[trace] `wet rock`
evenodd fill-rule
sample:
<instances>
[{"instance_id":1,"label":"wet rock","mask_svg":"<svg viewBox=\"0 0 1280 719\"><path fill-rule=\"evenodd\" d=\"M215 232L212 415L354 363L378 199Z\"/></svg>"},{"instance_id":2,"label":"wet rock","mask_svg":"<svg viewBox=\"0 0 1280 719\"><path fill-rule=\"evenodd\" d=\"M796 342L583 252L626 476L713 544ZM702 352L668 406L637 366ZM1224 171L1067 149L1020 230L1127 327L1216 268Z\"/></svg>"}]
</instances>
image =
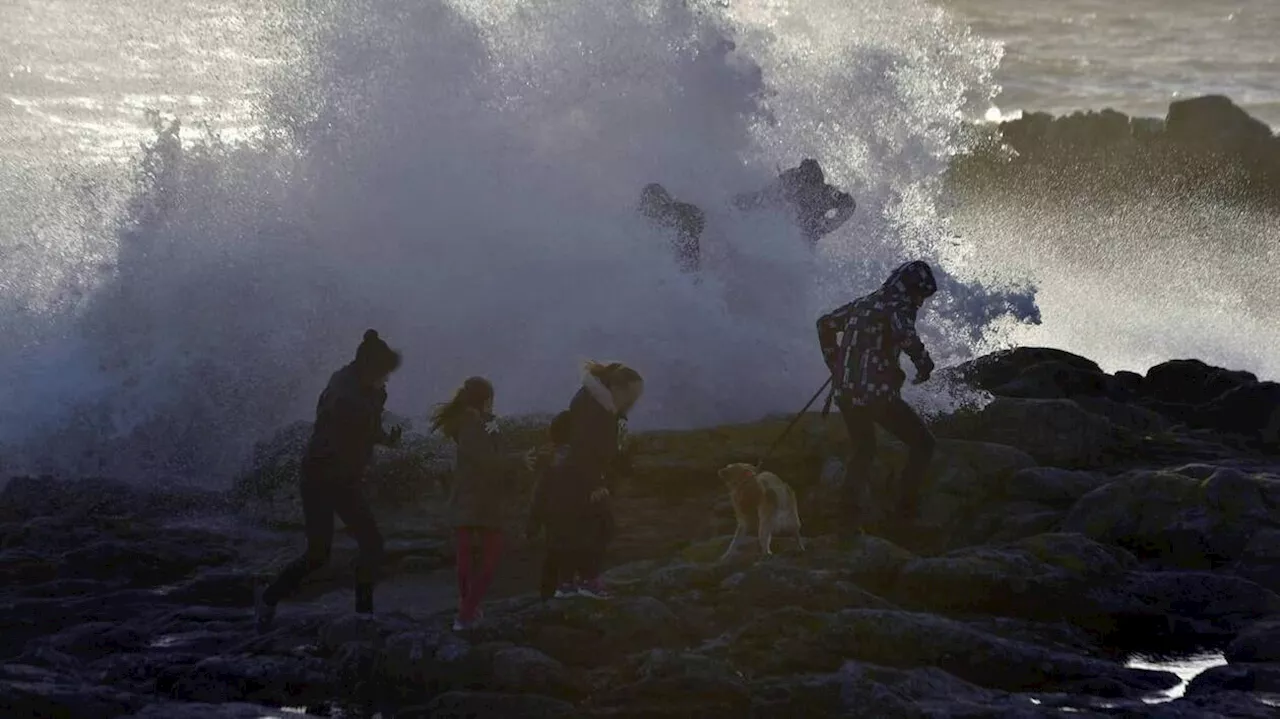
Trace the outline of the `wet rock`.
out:
<instances>
[{"instance_id":1,"label":"wet rock","mask_svg":"<svg viewBox=\"0 0 1280 719\"><path fill-rule=\"evenodd\" d=\"M1280 664L1267 664L1233 663L1211 668L1196 676L1189 684L1187 690L1187 695L1203 695L1229 691L1242 692L1262 692L1272 694L1280 694Z\"/></svg>"},{"instance_id":2,"label":"wet rock","mask_svg":"<svg viewBox=\"0 0 1280 719\"><path fill-rule=\"evenodd\" d=\"M511 694L471 691L451 691L437 696L428 704L422 707L401 710L395 714L395 719L471 719L477 717L528 717L532 719L556 719L581 715L570 703L551 698L528 694Z\"/></svg>"},{"instance_id":3,"label":"wet rock","mask_svg":"<svg viewBox=\"0 0 1280 719\"><path fill-rule=\"evenodd\" d=\"M1228 662L1280 662L1280 618L1257 623L1246 628L1229 644L1224 653Z\"/></svg>"},{"instance_id":4,"label":"wet rock","mask_svg":"<svg viewBox=\"0 0 1280 719\"><path fill-rule=\"evenodd\" d=\"M1173 360L1156 365L1148 370L1140 390L1144 397L1170 403L1193 404L1205 403L1218 397L1230 389L1257 382L1257 377L1251 373L1227 370L1209 365L1198 360Z\"/></svg>"},{"instance_id":5,"label":"wet rock","mask_svg":"<svg viewBox=\"0 0 1280 719\"><path fill-rule=\"evenodd\" d=\"M1223 566L1239 558L1256 530L1275 526L1275 498L1280 496L1280 481L1264 475L1250 475L1231 468L1219 468L1206 465L1188 465L1175 470L1130 472L1082 497L1064 520L1063 529L1082 533L1102 542L1124 546L1144 558L1160 560L1167 566L1189 569L1207 569Z\"/></svg>"},{"instance_id":6,"label":"wet rock","mask_svg":"<svg viewBox=\"0 0 1280 719\"><path fill-rule=\"evenodd\" d=\"M223 564L234 556L231 551L221 546L155 537L147 540L134 542L112 539L104 539L66 553L59 558L59 573L62 578L103 580L121 577L133 586L152 586L186 578L199 568Z\"/></svg>"},{"instance_id":7,"label":"wet rock","mask_svg":"<svg viewBox=\"0 0 1280 719\"><path fill-rule=\"evenodd\" d=\"M151 638L137 627L111 622L91 622L75 626L51 636L34 641L85 662L90 662L114 653L142 651L147 648Z\"/></svg>"},{"instance_id":8,"label":"wet rock","mask_svg":"<svg viewBox=\"0 0 1280 719\"><path fill-rule=\"evenodd\" d=\"M299 715L295 712L289 712L273 707L244 703L221 703L217 704L178 702L149 704L137 713L131 715L126 719L296 719Z\"/></svg>"},{"instance_id":9,"label":"wet rock","mask_svg":"<svg viewBox=\"0 0 1280 719\"><path fill-rule=\"evenodd\" d=\"M1196 637L1206 641L1225 641L1258 620L1280 612L1280 596L1248 580L1228 575L1205 572L1130 572L1119 584L1092 589L1082 598L1115 620L1116 625L1134 637L1151 641L1164 636Z\"/></svg>"},{"instance_id":10,"label":"wet rock","mask_svg":"<svg viewBox=\"0 0 1280 719\"><path fill-rule=\"evenodd\" d=\"M905 566L891 595L918 606L946 612L983 612L1010 616L1053 620L1075 617L1079 609L1078 595L1088 588L1119 579L1137 562L1123 550L1106 547L1077 534L1046 534L998 547L976 547L959 550L940 557L918 559Z\"/></svg>"},{"instance_id":11,"label":"wet rock","mask_svg":"<svg viewBox=\"0 0 1280 719\"><path fill-rule=\"evenodd\" d=\"M336 688L329 668L321 659L277 656L224 655L206 658L158 688L176 699L205 703L214 703L243 701L253 703L260 702L293 705L323 702L334 695Z\"/></svg>"},{"instance_id":12,"label":"wet rock","mask_svg":"<svg viewBox=\"0 0 1280 719\"><path fill-rule=\"evenodd\" d=\"M1105 418L1115 426L1135 433L1144 434L1165 432L1169 430L1172 424L1171 419L1151 409L1125 401L1120 401L1107 397L1090 397L1074 396L1073 401L1088 412Z\"/></svg>"},{"instance_id":13,"label":"wet rock","mask_svg":"<svg viewBox=\"0 0 1280 719\"><path fill-rule=\"evenodd\" d=\"M1101 368L1091 360L1058 349L1034 347L1019 347L992 353L960 365L954 372L973 386L990 391L1014 381L1027 370L1046 364L1067 368L1088 375L1103 375Z\"/></svg>"},{"instance_id":14,"label":"wet rock","mask_svg":"<svg viewBox=\"0 0 1280 719\"><path fill-rule=\"evenodd\" d=\"M569 666L595 666L636 652L654 648L676 648L685 646L694 639L687 624L663 602L653 597L621 596L607 602L560 600L534 604L504 617L493 617L473 633L477 641L503 641L534 648Z\"/></svg>"},{"instance_id":15,"label":"wet rock","mask_svg":"<svg viewBox=\"0 0 1280 719\"><path fill-rule=\"evenodd\" d=\"M1159 719L1273 719L1276 715L1275 701L1263 702L1260 697L1242 692L1229 691L1190 695L1166 704L1162 704L1140 710L1131 710L1134 715Z\"/></svg>"},{"instance_id":16,"label":"wet rock","mask_svg":"<svg viewBox=\"0 0 1280 719\"><path fill-rule=\"evenodd\" d=\"M998 397L978 412L957 414L939 421L936 425L939 435L952 438L1001 444L1015 447L1030 454L1039 464L1067 468L1089 468L1103 465L1118 441L1114 426L1104 418L1088 412L1072 401L1063 399L1022 399Z\"/></svg>"},{"instance_id":17,"label":"wet rock","mask_svg":"<svg viewBox=\"0 0 1280 719\"><path fill-rule=\"evenodd\" d=\"M889 609L894 608L891 604L848 581L843 581L837 572L815 570L764 563L731 575L720 584L717 605L738 604L754 611L775 609L789 606L800 607L815 611L834 611L852 607Z\"/></svg>"},{"instance_id":18,"label":"wet rock","mask_svg":"<svg viewBox=\"0 0 1280 719\"><path fill-rule=\"evenodd\" d=\"M732 636L722 650L737 668L752 677L830 671L847 659L906 669L933 666L980 686L1009 690L1048 690L1072 682L1095 678L1114 679L1135 694L1174 686L1178 680L1170 673L1126 669L1105 661L1051 652L1034 646L995 637L959 623L926 614L876 610L847 610L834 615L823 615L786 608L762 616Z\"/></svg>"},{"instance_id":19,"label":"wet rock","mask_svg":"<svg viewBox=\"0 0 1280 719\"><path fill-rule=\"evenodd\" d=\"M580 689L561 663L536 650L525 647L512 647L497 650L492 657L492 670L495 688L506 692L534 694L556 697L571 697L580 693Z\"/></svg>"},{"instance_id":20,"label":"wet rock","mask_svg":"<svg viewBox=\"0 0 1280 719\"><path fill-rule=\"evenodd\" d=\"M591 705L596 711L592 715L611 716L742 716L749 712L750 690L742 676L726 663L696 653L654 650L638 655L628 662L619 679L620 686L595 695L591 698Z\"/></svg>"},{"instance_id":21,"label":"wet rock","mask_svg":"<svg viewBox=\"0 0 1280 719\"><path fill-rule=\"evenodd\" d=\"M138 696L107 687L87 683L78 677L65 675L34 667L10 664L0 666L0 717L53 717L71 719L110 719L133 713L146 702Z\"/></svg>"},{"instance_id":22,"label":"wet rock","mask_svg":"<svg viewBox=\"0 0 1280 719\"><path fill-rule=\"evenodd\" d=\"M1005 491L1010 499L1038 502L1048 506L1067 508L1076 502L1079 498L1105 484L1110 480L1106 476L1091 472L1067 470L1054 467L1031 467L1017 472L1006 486Z\"/></svg>"},{"instance_id":23,"label":"wet rock","mask_svg":"<svg viewBox=\"0 0 1280 719\"><path fill-rule=\"evenodd\" d=\"M224 607L252 607L255 576L252 572L241 570L214 570L202 573L190 580L182 583L168 592L168 596L174 601L192 605Z\"/></svg>"}]
</instances>

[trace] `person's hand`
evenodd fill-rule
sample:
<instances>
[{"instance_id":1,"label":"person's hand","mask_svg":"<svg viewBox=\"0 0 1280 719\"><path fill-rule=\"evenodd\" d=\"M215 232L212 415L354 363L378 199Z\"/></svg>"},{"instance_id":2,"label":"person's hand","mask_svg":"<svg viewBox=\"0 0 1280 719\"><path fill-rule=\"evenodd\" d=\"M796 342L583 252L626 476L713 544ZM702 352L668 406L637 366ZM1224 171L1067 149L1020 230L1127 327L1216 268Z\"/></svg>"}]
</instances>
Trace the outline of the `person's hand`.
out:
<instances>
[{"instance_id":1,"label":"person's hand","mask_svg":"<svg viewBox=\"0 0 1280 719\"><path fill-rule=\"evenodd\" d=\"M399 446L402 438L403 430L401 426L397 425L392 427L386 438L386 446L393 448Z\"/></svg>"},{"instance_id":2,"label":"person's hand","mask_svg":"<svg viewBox=\"0 0 1280 719\"><path fill-rule=\"evenodd\" d=\"M609 489L602 487L593 491L590 496L590 499L592 503L598 502L610 496Z\"/></svg>"},{"instance_id":3,"label":"person's hand","mask_svg":"<svg viewBox=\"0 0 1280 719\"><path fill-rule=\"evenodd\" d=\"M913 383L919 385L929 380L934 369L935 365L931 358L926 356L917 367L917 372Z\"/></svg>"}]
</instances>

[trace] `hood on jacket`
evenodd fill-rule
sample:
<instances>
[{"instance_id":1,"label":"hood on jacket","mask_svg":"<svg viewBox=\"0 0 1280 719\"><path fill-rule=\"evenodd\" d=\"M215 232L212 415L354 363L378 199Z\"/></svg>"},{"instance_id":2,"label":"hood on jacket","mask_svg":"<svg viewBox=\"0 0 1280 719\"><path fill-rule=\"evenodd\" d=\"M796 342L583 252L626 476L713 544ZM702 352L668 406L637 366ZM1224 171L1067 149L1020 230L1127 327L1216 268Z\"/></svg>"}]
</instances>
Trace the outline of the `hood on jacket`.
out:
<instances>
[{"instance_id":1,"label":"hood on jacket","mask_svg":"<svg viewBox=\"0 0 1280 719\"><path fill-rule=\"evenodd\" d=\"M611 414L618 414L614 401L612 393L604 384L602 381L588 371L583 372L582 386L586 389L593 399L603 407Z\"/></svg>"},{"instance_id":2,"label":"hood on jacket","mask_svg":"<svg viewBox=\"0 0 1280 719\"><path fill-rule=\"evenodd\" d=\"M882 291L901 297L913 300L918 303L935 294L937 287L936 281L929 265L925 262L917 260L908 262L895 269L882 286Z\"/></svg>"}]
</instances>

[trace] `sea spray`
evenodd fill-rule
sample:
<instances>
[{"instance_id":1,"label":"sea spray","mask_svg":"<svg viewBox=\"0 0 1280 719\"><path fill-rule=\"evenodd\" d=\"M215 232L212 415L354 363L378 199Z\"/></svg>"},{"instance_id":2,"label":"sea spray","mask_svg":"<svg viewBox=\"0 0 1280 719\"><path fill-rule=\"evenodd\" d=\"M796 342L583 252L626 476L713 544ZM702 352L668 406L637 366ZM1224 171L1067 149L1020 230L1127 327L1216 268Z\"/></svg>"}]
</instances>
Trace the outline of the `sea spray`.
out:
<instances>
[{"instance_id":1,"label":"sea spray","mask_svg":"<svg viewBox=\"0 0 1280 719\"><path fill-rule=\"evenodd\" d=\"M967 357L988 324L1035 318L1030 295L974 282L931 199L965 110L988 100L997 46L974 38L934 8L915 2L690 4L667 2L424 3L403 1L297 2L287 27L289 54L263 102L260 137L229 144L211 138L184 143L163 129L142 159L134 196L110 240L115 259L59 327L8 358L0 427L13 469L210 479L233 473L255 439L309 412L329 372L349 360L364 328L376 327L407 359L390 386L390 409L415 416L472 373L493 379L503 413L555 410L571 396L584 358L623 358L649 377L648 394L634 421L637 427L704 425L792 409L823 377L813 326L815 315L874 287L908 255L937 261L944 288L922 314L923 329L941 359ZM856 218L811 253L783 213L737 214L728 208L732 194L756 189L805 156L816 157L860 202ZM661 236L634 213L640 187L655 180L708 212L707 270L700 282L679 274ZM942 310L972 313L938 322Z\"/></svg>"}]
</instances>

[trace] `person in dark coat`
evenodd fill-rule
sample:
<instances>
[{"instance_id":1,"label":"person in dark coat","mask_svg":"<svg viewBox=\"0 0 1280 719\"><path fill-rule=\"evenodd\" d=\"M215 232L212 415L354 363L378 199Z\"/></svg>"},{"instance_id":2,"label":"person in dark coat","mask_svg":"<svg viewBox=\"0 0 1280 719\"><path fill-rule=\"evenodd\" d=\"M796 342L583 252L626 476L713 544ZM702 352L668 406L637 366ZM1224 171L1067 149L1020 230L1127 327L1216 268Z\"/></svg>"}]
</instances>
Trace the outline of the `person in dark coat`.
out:
<instances>
[{"instance_id":1,"label":"person in dark coat","mask_svg":"<svg viewBox=\"0 0 1280 719\"><path fill-rule=\"evenodd\" d=\"M548 443L529 451L525 458L526 467L538 477L534 490L525 531L526 538L532 540L546 527L549 494L567 460L569 450L571 414L566 410L556 415L548 427ZM540 584L540 596L544 599L552 598L558 588L560 572L559 564L560 556L557 552L547 551L543 562Z\"/></svg>"},{"instance_id":2,"label":"person in dark coat","mask_svg":"<svg viewBox=\"0 0 1280 719\"><path fill-rule=\"evenodd\" d=\"M824 172L816 159L806 158L797 167L784 170L775 182L758 192L742 194L734 198L734 203L741 211L773 206L789 206L793 212L795 220L805 238L813 245L826 235L836 230L851 218L856 209L856 203L852 196L826 183Z\"/></svg>"},{"instance_id":3,"label":"person in dark coat","mask_svg":"<svg viewBox=\"0 0 1280 719\"><path fill-rule=\"evenodd\" d=\"M481 377L471 377L464 382L451 401L438 407L433 415L431 430L441 430L457 444L457 460L449 503L456 539L456 567L459 597L459 611L453 627L458 631L473 627L482 617L480 606L496 571L503 545L503 531L514 505L513 469L503 457L498 425L493 414L494 392L491 382ZM473 548L478 542L481 550L480 566L477 572L472 556Z\"/></svg>"},{"instance_id":4,"label":"person in dark coat","mask_svg":"<svg viewBox=\"0 0 1280 719\"><path fill-rule=\"evenodd\" d=\"M604 599L611 597L600 578L605 550L613 537L614 519L609 501L614 482L624 467L627 414L643 393L643 380L635 370L619 363L604 364L588 362L583 377L582 386L569 405L568 450L562 467L553 473L545 493L545 520L548 552L552 553L559 575L556 597L577 596Z\"/></svg>"},{"instance_id":5,"label":"person in dark coat","mask_svg":"<svg viewBox=\"0 0 1280 719\"><path fill-rule=\"evenodd\" d=\"M356 565L356 612L371 613L374 574L383 550L383 538L371 512L358 487L376 445L397 446L403 431L397 425L387 434L381 424L387 395L385 387L389 375L399 367L401 358L372 329L367 331L357 350L355 360L333 374L318 401L314 427L301 464L301 494L306 531L307 547L305 553L288 564L270 585L255 590L256 625L261 632L271 629L278 602L295 592L307 575L328 563L332 548L335 513L359 543L359 553Z\"/></svg>"},{"instance_id":6,"label":"person in dark coat","mask_svg":"<svg viewBox=\"0 0 1280 719\"><path fill-rule=\"evenodd\" d=\"M652 183L643 187L638 211L658 227L671 233L671 247L681 271L688 273L697 273L701 265L700 239L706 223L703 211L695 205L675 200L661 184Z\"/></svg>"},{"instance_id":7,"label":"person in dark coat","mask_svg":"<svg viewBox=\"0 0 1280 719\"><path fill-rule=\"evenodd\" d=\"M921 417L899 396L906 377L899 364L900 353L905 353L916 366L916 384L928 381L935 365L915 330L917 314L923 302L937 291L936 282L928 263L913 260L898 267L878 290L822 316L816 323L823 357L833 376L832 393L847 427L853 453L847 465L844 483L844 507L851 521L856 521L862 485L866 482L876 451L875 424L879 424L908 445L909 457L900 479L901 500L897 511L904 520L915 516L936 441Z\"/></svg>"}]
</instances>

